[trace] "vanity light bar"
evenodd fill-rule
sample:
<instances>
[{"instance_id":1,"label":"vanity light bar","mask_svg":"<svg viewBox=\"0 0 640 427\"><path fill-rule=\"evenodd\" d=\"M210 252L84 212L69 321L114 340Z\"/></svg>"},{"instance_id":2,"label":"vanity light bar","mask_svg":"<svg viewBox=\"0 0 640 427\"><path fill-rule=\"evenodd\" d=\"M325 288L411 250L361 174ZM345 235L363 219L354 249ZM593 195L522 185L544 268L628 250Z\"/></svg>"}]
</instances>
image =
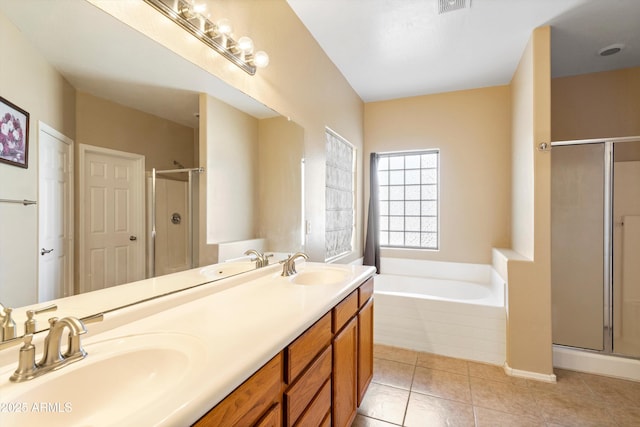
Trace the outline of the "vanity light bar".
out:
<instances>
[{"instance_id":1,"label":"vanity light bar","mask_svg":"<svg viewBox=\"0 0 640 427\"><path fill-rule=\"evenodd\" d=\"M195 5L189 0L143 0L181 27L250 75L255 75L257 67L265 67L268 63L268 55L262 51L253 53L253 42L247 37L241 37L238 42L231 37L231 28L228 20L222 20L215 24L202 15L203 9Z\"/></svg>"}]
</instances>

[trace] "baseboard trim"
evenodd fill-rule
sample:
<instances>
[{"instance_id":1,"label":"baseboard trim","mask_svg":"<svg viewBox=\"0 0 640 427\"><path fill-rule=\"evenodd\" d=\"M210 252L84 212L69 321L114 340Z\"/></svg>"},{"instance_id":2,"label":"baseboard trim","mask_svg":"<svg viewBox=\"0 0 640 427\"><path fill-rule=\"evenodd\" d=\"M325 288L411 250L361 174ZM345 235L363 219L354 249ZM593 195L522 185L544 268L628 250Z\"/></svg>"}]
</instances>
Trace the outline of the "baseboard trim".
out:
<instances>
[{"instance_id":1,"label":"baseboard trim","mask_svg":"<svg viewBox=\"0 0 640 427\"><path fill-rule=\"evenodd\" d=\"M504 370L507 375L515 377L535 380L550 383L556 383L556 374L543 374L535 372L530 371L526 371L512 368L506 363L504 365Z\"/></svg>"},{"instance_id":2,"label":"baseboard trim","mask_svg":"<svg viewBox=\"0 0 640 427\"><path fill-rule=\"evenodd\" d=\"M553 345L553 361L554 367L583 372L625 379L636 381L640 381L640 360L601 354L560 346Z\"/></svg>"}]
</instances>

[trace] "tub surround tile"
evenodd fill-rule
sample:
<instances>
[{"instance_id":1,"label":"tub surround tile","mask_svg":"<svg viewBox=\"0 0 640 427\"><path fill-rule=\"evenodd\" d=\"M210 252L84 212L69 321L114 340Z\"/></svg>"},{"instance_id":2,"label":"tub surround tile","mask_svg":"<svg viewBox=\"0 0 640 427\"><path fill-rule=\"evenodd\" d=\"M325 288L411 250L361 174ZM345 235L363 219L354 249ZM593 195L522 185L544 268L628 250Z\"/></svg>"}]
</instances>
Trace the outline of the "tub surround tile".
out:
<instances>
[{"instance_id":1,"label":"tub surround tile","mask_svg":"<svg viewBox=\"0 0 640 427\"><path fill-rule=\"evenodd\" d=\"M413 378L415 367L413 364L408 364L389 360L374 358L374 372L372 381L382 385L386 385L403 389L410 390Z\"/></svg>"},{"instance_id":2,"label":"tub surround tile","mask_svg":"<svg viewBox=\"0 0 640 427\"><path fill-rule=\"evenodd\" d=\"M471 405L445 399L438 398L426 395L420 393L412 392L409 399L404 425L411 427L420 427L424 426L435 427L444 427L448 426L457 427L471 427L475 426L473 409Z\"/></svg>"},{"instance_id":3,"label":"tub surround tile","mask_svg":"<svg viewBox=\"0 0 640 427\"><path fill-rule=\"evenodd\" d=\"M358 413L364 416L396 424L402 425L406 409L409 396L409 391L379 384L371 382L358 412Z\"/></svg>"}]
</instances>

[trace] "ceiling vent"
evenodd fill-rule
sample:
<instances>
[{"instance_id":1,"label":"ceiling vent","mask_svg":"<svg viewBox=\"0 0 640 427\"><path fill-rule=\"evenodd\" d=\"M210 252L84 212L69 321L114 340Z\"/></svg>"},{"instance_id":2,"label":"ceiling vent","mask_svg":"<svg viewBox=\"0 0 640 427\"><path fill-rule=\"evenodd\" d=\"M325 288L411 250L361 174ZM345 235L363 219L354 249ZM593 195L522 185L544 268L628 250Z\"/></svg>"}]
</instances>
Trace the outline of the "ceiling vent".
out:
<instances>
[{"instance_id":1,"label":"ceiling vent","mask_svg":"<svg viewBox=\"0 0 640 427\"><path fill-rule=\"evenodd\" d=\"M471 0L439 0L439 14L441 14L452 11L464 9L470 6Z\"/></svg>"}]
</instances>

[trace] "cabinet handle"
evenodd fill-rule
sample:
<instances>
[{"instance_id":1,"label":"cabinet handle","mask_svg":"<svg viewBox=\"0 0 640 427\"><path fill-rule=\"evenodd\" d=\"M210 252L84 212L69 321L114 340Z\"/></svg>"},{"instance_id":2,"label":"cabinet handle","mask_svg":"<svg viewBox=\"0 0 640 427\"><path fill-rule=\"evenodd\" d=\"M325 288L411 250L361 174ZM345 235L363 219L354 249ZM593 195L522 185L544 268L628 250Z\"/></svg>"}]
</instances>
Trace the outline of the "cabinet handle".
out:
<instances>
[{"instance_id":1,"label":"cabinet handle","mask_svg":"<svg viewBox=\"0 0 640 427\"><path fill-rule=\"evenodd\" d=\"M49 253L53 251L55 249L47 249L49 250L42 248L41 249L41 255L44 255Z\"/></svg>"},{"instance_id":2,"label":"cabinet handle","mask_svg":"<svg viewBox=\"0 0 640 427\"><path fill-rule=\"evenodd\" d=\"M137 237L133 235L132 234L129 238L130 241L136 241L137 239Z\"/></svg>"}]
</instances>

